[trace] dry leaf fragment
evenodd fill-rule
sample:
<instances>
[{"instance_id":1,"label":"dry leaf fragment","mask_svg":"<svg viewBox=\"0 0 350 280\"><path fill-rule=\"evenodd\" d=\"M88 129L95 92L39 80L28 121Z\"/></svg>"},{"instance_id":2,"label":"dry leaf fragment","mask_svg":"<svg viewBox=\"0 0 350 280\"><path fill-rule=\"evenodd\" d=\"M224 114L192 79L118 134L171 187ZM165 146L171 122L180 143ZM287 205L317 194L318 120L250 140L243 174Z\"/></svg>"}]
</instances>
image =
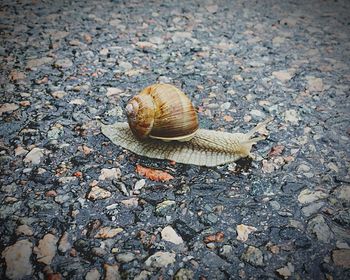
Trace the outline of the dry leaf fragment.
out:
<instances>
[{"instance_id":1,"label":"dry leaf fragment","mask_svg":"<svg viewBox=\"0 0 350 280\"><path fill-rule=\"evenodd\" d=\"M218 232L215 234L204 237L203 241L205 242L203 243L219 242L223 242L224 240L224 233L222 232Z\"/></svg>"},{"instance_id":2,"label":"dry leaf fragment","mask_svg":"<svg viewBox=\"0 0 350 280\"><path fill-rule=\"evenodd\" d=\"M164 181L162 182L168 181L174 178L173 176L168 173L164 171L158 170L153 169L144 167L138 164L137 163L136 170L136 171L139 175L144 176L153 181Z\"/></svg>"},{"instance_id":3,"label":"dry leaf fragment","mask_svg":"<svg viewBox=\"0 0 350 280\"><path fill-rule=\"evenodd\" d=\"M280 155L280 153L281 155L285 147L282 145L277 145L273 147L272 147L268 155L271 157Z\"/></svg>"},{"instance_id":4,"label":"dry leaf fragment","mask_svg":"<svg viewBox=\"0 0 350 280\"><path fill-rule=\"evenodd\" d=\"M237 235L237 240L244 242L248 240L248 235L252 232L256 231L257 230L256 228L252 226L249 226L242 224L238 225L237 225L236 229L237 231L238 237Z\"/></svg>"}]
</instances>

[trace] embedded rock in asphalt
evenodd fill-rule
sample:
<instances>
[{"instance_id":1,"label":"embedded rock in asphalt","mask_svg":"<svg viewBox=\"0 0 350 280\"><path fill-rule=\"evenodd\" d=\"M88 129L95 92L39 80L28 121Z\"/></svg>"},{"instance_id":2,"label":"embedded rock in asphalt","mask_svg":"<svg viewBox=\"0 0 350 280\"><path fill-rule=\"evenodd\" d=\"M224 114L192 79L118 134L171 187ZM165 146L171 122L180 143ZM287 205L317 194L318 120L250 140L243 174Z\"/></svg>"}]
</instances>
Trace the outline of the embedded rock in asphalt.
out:
<instances>
[{"instance_id":1,"label":"embedded rock in asphalt","mask_svg":"<svg viewBox=\"0 0 350 280\"><path fill-rule=\"evenodd\" d=\"M152 255L145 261L145 265L150 268L158 268L165 267L170 264L174 263L176 261L175 258L176 254L175 253L167 252L163 252L159 251Z\"/></svg>"},{"instance_id":2,"label":"embedded rock in asphalt","mask_svg":"<svg viewBox=\"0 0 350 280\"><path fill-rule=\"evenodd\" d=\"M251 246L249 246L242 255L242 260L243 260L254 266L264 266L263 254L261 250L258 248Z\"/></svg>"},{"instance_id":3,"label":"embedded rock in asphalt","mask_svg":"<svg viewBox=\"0 0 350 280\"><path fill-rule=\"evenodd\" d=\"M52 261L56 254L57 247L57 243L58 239L55 235L51 234L46 234L39 242L38 246L34 247L33 251L37 256L37 261L47 265L50 265Z\"/></svg>"},{"instance_id":4,"label":"embedded rock in asphalt","mask_svg":"<svg viewBox=\"0 0 350 280\"><path fill-rule=\"evenodd\" d=\"M30 259L32 254L32 250L33 244L28 240L21 240L12 245L7 247L2 253L2 257L5 258L6 266L6 276L10 279L19 280L31 275L33 271L33 268Z\"/></svg>"}]
</instances>

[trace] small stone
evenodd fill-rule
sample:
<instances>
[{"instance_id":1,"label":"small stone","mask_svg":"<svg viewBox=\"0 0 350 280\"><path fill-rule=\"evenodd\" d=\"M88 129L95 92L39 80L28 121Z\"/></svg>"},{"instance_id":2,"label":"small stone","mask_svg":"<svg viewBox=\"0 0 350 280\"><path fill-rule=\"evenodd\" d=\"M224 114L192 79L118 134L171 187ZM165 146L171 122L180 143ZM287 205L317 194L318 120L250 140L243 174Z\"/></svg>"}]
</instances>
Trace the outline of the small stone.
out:
<instances>
[{"instance_id":1,"label":"small stone","mask_svg":"<svg viewBox=\"0 0 350 280\"><path fill-rule=\"evenodd\" d=\"M175 42L180 42L186 39L191 39L192 37L192 33L190 32L186 32L176 31L172 37L172 40Z\"/></svg>"},{"instance_id":2,"label":"small stone","mask_svg":"<svg viewBox=\"0 0 350 280\"><path fill-rule=\"evenodd\" d=\"M12 70L9 75L9 79L12 81L17 81L24 80L26 77L26 75L22 72L16 70Z\"/></svg>"},{"instance_id":3,"label":"small stone","mask_svg":"<svg viewBox=\"0 0 350 280\"><path fill-rule=\"evenodd\" d=\"M350 267L350 250L348 249L342 249L338 250L333 250L332 253L332 258L335 265L338 266L344 267L345 269L349 269Z\"/></svg>"},{"instance_id":4,"label":"small stone","mask_svg":"<svg viewBox=\"0 0 350 280\"><path fill-rule=\"evenodd\" d=\"M26 156L23 161L26 163L30 163L36 165L40 163L41 161L41 159L44 155L44 149L37 148L33 148Z\"/></svg>"},{"instance_id":5,"label":"small stone","mask_svg":"<svg viewBox=\"0 0 350 280\"><path fill-rule=\"evenodd\" d=\"M307 204L318 200L323 199L328 197L328 194L323 192L324 191L314 191L307 189L305 189L301 191L298 197L298 201L302 204Z\"/></svg>"},{"instance_id":6,"label":"small stone","mask_svg":"<svg viewBox=\"0 0 350 280\"><path fill-rule=\"evenodd\" d=\"M112 169L103 168L101 171L101 175L99 176L99 180L110 180L117 179L121 176L121 172L119 168L110 168Z\"/></svg>"},{"instance_id":7,"label":"small stone","mask_svg":"<svg viewBox=\"0 0 350 280\"><path fill-rule=\"evenodd\" d=\"M66 94L66 92L62 91L56 91L50 94L55 98L60 99L62 99Z\"/></svg>"},{"instance_id":8,"label":"small stone","mask_svg":"<svg viewBox=\"0 0 350 280\"><path fill-rule=\"evenodd\" d=\"M164 215L166 212L166 211L175 206L175 201L170 200L166 200L162 202L158 204L157 203L156 209L156 213L160 215Z\"/></svg>"},{"instance_id":9,"label":"small stone","mask_svg":"<svg viewBox=\"0 0 350 280\"><path fill-rule=\"evenodd\" d=\"M49 57L41 57L43 58L34 59L27 61L27 62L26 68L33 69L31 68L36 68L46 64L48 64L52 62L53 58Z\"/></svg>"},{"instance_id":10,"label":"small stone","mask_svg":"<svg viewBox=\"0 0 350 280\"><path fill-rule=\"evenodd\" d=\"M324 87L323 82L321 78L318 78L310 76L308 77L306 77L308 84L308 90L312 92L314 91L319 92L323 91Z\"/></svg>"},{"instance_id":11,"label":"small stone","mask_svg":"<svg viewBox=\"0 0 350 280\"><path fill-rule=\"evenodd\" d=\"M76 105L81 105L85 104L85 100L83 99L81 99L77 98L79 99L74 99L69 102L69 104Z\"/></svg>"},{"instance_id":12,"label":"small stone","mask_svg":"<svg viewBox=\"0 0 350 280\"><path fill-rule=\"evenodd\" d=\"M127 207L134 207L138 206L138 204L139 198L135 197L133 197L129 199L122 200L121 203Z\"/></svg>"},{"instance_id":13,"label":"small stone","mask_svg":"<svg viewBox=\"0 0 350 280\"><path fill-rule=\"evenodd\" d=\"M317 215L316 217L309 221L308 226L308 231L316 235L317 239L326 243L329 243L333 236L333 235L325 220L322 215Z\"/></svg>"},{"instance_id":14,"label":"small stone","mask_svg":"<svg viewBox=\"0 0 350 280\"><path fill-rule=\"evenodd\" d=\"M115 265L104 264L105 276L104 280L120 280L122 279L119 272L119 266L115 264Z\"/></svg>"},{"instance_id":15,"label":"small stone","mask_svg":"<svg viewBox=\"0 0 350 280\"><path fill-rule=\"evenodd\" d=\"M338 198L341 200L348 202L350 202L350 185L346 185L342 186L338 189L337 189L336 193Z\"/></svg>"},{"instance_id":16,"label":"small stone","mask_svg":"<svg viewBox=\"0 0 350 280\"><path fill-rule=\"evenodd\" d=\"M222 246L222 247L219 252L220 256L221 256L227 259L232 256L233 252L233 249L231 245L226 245Z\"/></svg>"},{"instance_id":17,"label":"small stone","mask_svg":"<svg viewBox=\"0 0 350 280\"><path fill-rule=\"evenodd\" d=\"M69 237L68 232L64 232L61 237L59 241L58 250L63 253L64 253L71 249L72 246L71 245L69 241Z\"/></svg>"},{"instance_id":18,"label":"small stone","mask_svg":"<svg viewBox=\"0 0 350 280\"><path fill-rule=\"evenodd\" d=\"M319 202L313 203L309 205L302 208L302 211L305 216L308 217L315 213L316 213L323 207L325 203L321 201Z\"/></svg>"},{"instance_id":19,"label":"small stone","mask_svg":"<svg viewBox=\"0 0 350 280\"><path fill-rule=\"evenodd\" d=\"M16 231L16 235L20 235L31 236L33 235L33 232L31 228L27 225L21 225L17 227Z\"/></svg>"},{"instance_id":20,"label":"small stone","mask_svg":"<svg viewBox=\"0 0 350 280\"><path fill-rule=\"evenodd\" d=\"M87 197L88 199L93 200L105 199L111 197L112 193L107 190L104 189L97 186L93 186L95 187L92 187Z\"/></svg>"},{"instance_id":21,"label":"small stone","mask_svg":"<svg viewBox=\"0 0 350 280\"><path fill-rule=\"evenodd\" d=\"M63 58L65 59L60 59L55 62L55 66L59 68L69 68L73 66L73 62L69 59L67 58Z\"/></svg>"},{"instance_id":22,"label":"small stone","mask_svg":"<svg viewBox=\"0 0 350 280\"><path fill-rule=\"evenodd\" d=\"M242 255L242 259L247 262L254 266L264 266L263 258L263 254L261 250L255 247L251 246L249 246Z\"/></svg>"},{"instance_id":23,"label":"small stone","mask_svg":"<svg viewBox=\"0 0 350 280\"><path fill-rule=\"evenodd\" d=\"M192 270L184 268L182 268L178 270L174 276L173 280L189 280L194 279L194 272Z\"/></svg>"},{"instance_id":24,"label":"small stone","mask_svg":"<svg viewBox=\"0 0 350 280\"><path fill-rule=\"evenodd\" d=\"M285 266L281 268L276 270L276 271L278 274L286 279L291 276L294 271L294 266L290 263L288 263L287 266Z\"/></svg>"},{"instance_id":25,"label":"small stone","mask_svg":"<svg viewBox=\"0 0 350 280\"><path fill-rule=\"evenodd\" d=\"M104 48L100 50L99 54L103 56L106 56L109 52L108 48Z\"/></svg>"},{"instance_id":26,"label":"small stone","mask_svg":"<svg viewBox=\"0 0 350 280\"><path fill-rule=\"evenodd\" d=\"M263 118L265 117L265 115L262 111L254 109L250 111L250 113L251 115L256 117Z\"/></svg>"},{"instance_id":27,"label":"small stone","mask_svg":"<svg viewBox=\"0 0 350 280\"><path fill-rule=\"evenodd\" d=\"M160 251L158 252L157 252L151 256L145 261L145 265L148 267L153 268L160 268L165 267L170 264L174 263L176 261L175 257L176 255L175 253L165 252Z\"/></svg>"},{"instance_id":28,"label":"small stone","mask_svg":"<svg viewBox=\"0 0 350 280\"><path fill-rule=\"evenodd\" d=\"M14 103L4 103L4 104L0 106L0 115L1 117L3 113L11 112L16 110L20 107L16 104Z\"/></svg>"},{"instance_id":29,"label":"small stone","mask_svg":"<svg viewBox=\"0 0 350 280\"><path fill-rule=\"evenodd\" d=\"M220 106L221 110L227 110L231 107L231 103L230 102L226 102L224 103Z\"/></svg>"},{"instance_id":30,"label":"small stone","mask_svg":"<svg viewBox=\"0 0 350 280\"><path fill-rule=\"evenodd\" d=\"M52 234L46 234L39 242L38 246L34 248L34 252L37 256L37 261L43 263L47 265L50 265L56 253L56 246L58 239L57 237Z\"/></svg>"},{"instance_id":31,"label":"small stone","mask_svg":"<svg viewBox=\"0 0 350 280\"><path fill-rule=\"evenodd\" d=\"M297 111L293 109L291 109L286 111L285 110L284 116L284 120L287 122L289 122L293 124L298 124L299 118Z\"/></svg>"},{"instance_id":32,"label":"small stone","mask_svg":"<svg viewBox=\"0 0 350 280\"><path fill-rule=\"evenodd\" d=\"M55 196L54 201L59 204L63 204L71 200L71 196L70 193L65 193L67 194L60 194Z\"/></svg>"},{"instance_id":33,"label":"small stone","mask_svg":"<svg viewBox=\"0 0 350 280\"><path fill-rule=\"evenodd\" d=\"M336 247L339 249L350 249L350 247L346 242L338 241L336 243Z\"/></svg>"},{"instance_id":34,"label":"small stone","mask_svg":"<svg viewBox=\"0 0 350 280\"><path fill-rule=\"evenodd\" d=\"M18 156L24 154L29 152L21 146L18 146L15 150L15 156Z\"/></svg>"},{"instance_id":35,"label":"small stone","mask_svg":"<svg viewBox=\"0 0 350 280\"><path fill-rule=\"evenodd\" d=\"M183 243L183 240L176 232L171 226L166 226L161 232L162 239L164 240L178 245Z\"/></svg>"},{"instance_id":36,"label":"small stone","mask_svg":"<svg viewBox=\"0 0 350 280\"><path fill-rule=\"evenodd\" d=\"M2 257L5 258L6 266L6 276L10 279L15 279L13 280L21 279L32 274L33 270L30 260L32 252L32 243L28 240L20 240L13 245L6 247L2 253Z\"/></svg>"},{"instance_id":37,"label":"small stone","mask_svg":"<svg viewBox=\"0 0 350 280\"><path fill-rule=\"evenodd\" d=\"M94 269L91 269L90 272L89 270L85 276L85 280L99 280L101 276L99 272L95 267Z\"/></svg>"},{"instance_id":38,"label":"small stone","mask_svg":"<svg viewBox=\"0 0 350 280\"><path fill-rule=\"evenodd\" d=\"M237 235L237 240L244 242L248 240L248 235L252 232L256 231L258 229L252 226L249 226L242 224L239 225L237 225L236 229L238 236Z\"/></svg>"},{"instance_id":39,"label":"small stone","mask_svg":"<svg viewBox=\"0 0 350 280\"><path fill-rule=\"evenodd\" d=\"M116 96L114 95L119 95L124 92L122 89L112 87L108 87L107 90L107 94L106 92L107 97Z\"/></svg>"},{"instance_id":40,"label":"small stone","mask_svg":"<svg viewBox=\"0 0 350 280\"><path fill-rule=\"evenodd\" d=\"M93 248L92 248L91 252L94 256L101 257L102 257L107 254L106 250L102 249L104 248L99 247L95 247Z\"/></svg>"},{"instance_id":41,"label":"small stone","mask_svg":"<svg viewBox=\"0 0 350 280\"><path fill-rule=\"evenodd\" d=\"M279 80L283 82L288 81L292 78L292 75L287 71L283 71L283 70L281 71L276 71L272 72L272 75Z\"/></svg>"},{"instance_id":42,"label":"small stone","mask_svg":"<svg viewBox=\"0 0 350 280\"><path fill-rule=\"evenodd\" d=\"M136 257L134 253L128 252L124 252L126 253L120 253L116 255L116 260L119 262L123 263L127 263L133 261Z\"/></svg>"},{"instance_id":43,"label":"small stone","mask_svg":"<svg viewBox=\"0 0 350 280\"><path fill-rule=\"evenodd\" d=\"M119 65L122 70L127 71L132 69L133 67L131 63L123 61L119 61L121 62L118 62Z\"/></svg>"},{"instance_id":44,"label":"small stone","mask_svg":"<svg viewBox=\"0 0 350 280\"><path fill-rule=\"evenodd\" d=\"M137 42L136 45L137 46L142 49L152 48L156 48L158 47L154 44L150 42L144 41L140 42Z\"/></svg>"},{"instance_id":45,"label":"small stone","mask_svg":"<svg viewBox=\"0 0 350 280\"><path fill-rule=\"evenodd\" d=\"M123 229L119 227L118 228L106 227L101 227L95 236L95 238L104 239L112 238L123 231Z\"/></svg>"},{"instance_id":46,"label":"small stone","mask_svg":"<svg viewBox=\"0 0 350 280\"><path fill-rule=\"evenodd\" d=\"M209 13L216 13L218 10L218 5L214 4L209 4L211 5L207 5L206 8Z\"/></svg>"},{"instance_id":47,"label":"small stone","mask_svg":"<svg viewBox=\"0 0 350 280\"><path fill-rule=\"evenodd\" d=\"M142 180L139 180L135 183L134 190L138 191L138 190L142 189L145 185L146 183L145 179L140 179Z\"/></svg>"}]
</instances>

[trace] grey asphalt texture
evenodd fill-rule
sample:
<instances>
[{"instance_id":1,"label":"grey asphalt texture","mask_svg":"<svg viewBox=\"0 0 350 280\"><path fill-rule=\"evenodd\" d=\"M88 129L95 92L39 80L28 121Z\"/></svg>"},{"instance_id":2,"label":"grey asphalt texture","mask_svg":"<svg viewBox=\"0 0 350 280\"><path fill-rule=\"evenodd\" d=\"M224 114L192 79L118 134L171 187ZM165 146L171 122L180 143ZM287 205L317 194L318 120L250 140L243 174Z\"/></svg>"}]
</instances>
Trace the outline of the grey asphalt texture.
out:
<instances>
[{"instance_id":1,"label":"grey asphalt texture","mask_svg":"<svg viewBox=\"0 0 350 280\"><path fill-rule=\"evenodd\" d=\"M1 66L0 127L0 251L0 279L302 279L350 279L350 150L349 92L350 80L350 1L299 1L107 1L5 1L0 3L0 60ZM111 143L99 130L99 121L108 124L125 120L124 107L130 98L145 87L158 82L174 84L186 92L198 110L201 128L244 133L270 116L274 119L265 132L269 137L253 147L253 158L213 168L193 166L140 157ZM135 172L138 165L167 172L175 178L166 182L153 181Z\"/></svg>"}]
</instances>

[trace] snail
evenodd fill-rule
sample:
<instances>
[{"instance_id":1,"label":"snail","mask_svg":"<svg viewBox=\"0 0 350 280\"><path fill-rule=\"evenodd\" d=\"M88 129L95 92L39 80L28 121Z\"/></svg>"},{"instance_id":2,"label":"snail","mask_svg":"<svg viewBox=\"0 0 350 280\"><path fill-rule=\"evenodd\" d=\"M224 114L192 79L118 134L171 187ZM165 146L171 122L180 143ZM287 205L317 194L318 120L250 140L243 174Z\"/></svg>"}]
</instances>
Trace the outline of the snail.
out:
<instances>
[{"instance_id":1,"label":"snail","mask_svg":"<svg viewBox=\"0 0 350 280\"><path fill-rule=\"evenodd\" d=\"M260 136L254 137L255 133L272 120L268 119L258 125L247 133L231 133L204 129L199 127L197 113L189 98L180 90L174 86L169 84L155 84L147 87L129 101L125 108L128 122L120 122L110 125L101 124L101 132L114 143L139 155L151 158L166 159L181 163L205 166L216 166L235 161L241 158L249 156L252 146L266 137Z\"/></svg>"}]
</instances>

